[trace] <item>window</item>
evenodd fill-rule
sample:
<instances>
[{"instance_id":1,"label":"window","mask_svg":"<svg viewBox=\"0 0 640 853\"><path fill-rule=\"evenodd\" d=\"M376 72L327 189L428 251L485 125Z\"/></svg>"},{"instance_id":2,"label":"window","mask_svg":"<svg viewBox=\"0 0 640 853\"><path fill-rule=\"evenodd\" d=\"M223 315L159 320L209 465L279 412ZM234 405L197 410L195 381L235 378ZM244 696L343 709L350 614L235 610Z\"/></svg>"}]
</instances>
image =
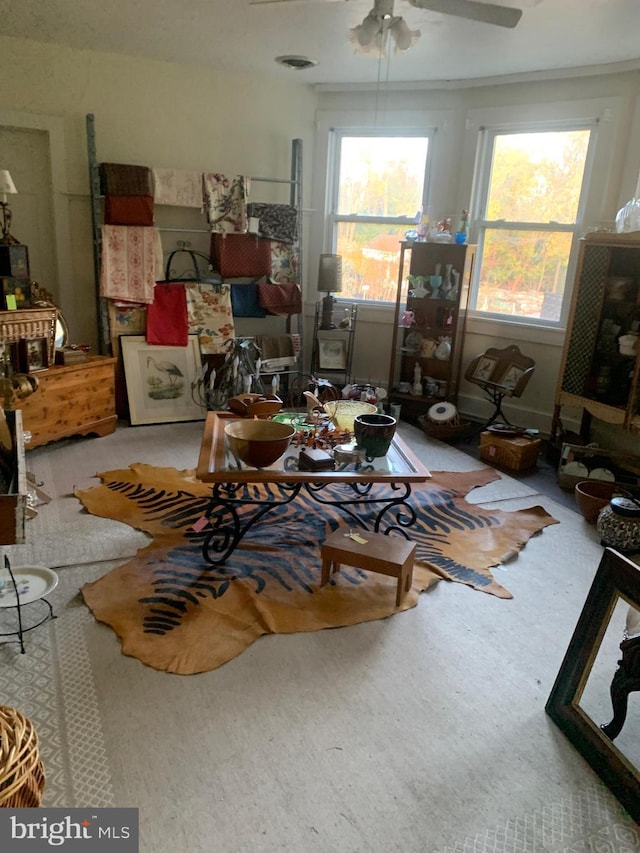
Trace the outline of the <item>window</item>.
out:
<instances>
[{"instance_id":1,"label":"window","mask_svg":"<svg viewBox=\"0 0 640 853\"><path fill-rule=\"evenodd\" d=\"M567 272L574 238L581 228L582 209L592 131L588 126L530 132L483 131L478 176L478 200L474 207L479 252L472 297L472 307L478 312L494 315L507 315L519 321L557 325L564 315Z\"/></svg>"},{"instance_id":2,"label":"window","mask_svg":"<svg viewBox=\"0 0 640 853\"><path fill-rule=\"evenodd\" d=\"M388 302L395 301L399 263L400 243L409 229L416 228L426 207L426 198L430 157L430 138L428 134L414 135L387 131L383 134L360 132L356 135L335 131L333 138L333 167L329 218L332 241L331 251L342 256L343 286L341 296L348 299Z\"/></svg>"}]
</instances>

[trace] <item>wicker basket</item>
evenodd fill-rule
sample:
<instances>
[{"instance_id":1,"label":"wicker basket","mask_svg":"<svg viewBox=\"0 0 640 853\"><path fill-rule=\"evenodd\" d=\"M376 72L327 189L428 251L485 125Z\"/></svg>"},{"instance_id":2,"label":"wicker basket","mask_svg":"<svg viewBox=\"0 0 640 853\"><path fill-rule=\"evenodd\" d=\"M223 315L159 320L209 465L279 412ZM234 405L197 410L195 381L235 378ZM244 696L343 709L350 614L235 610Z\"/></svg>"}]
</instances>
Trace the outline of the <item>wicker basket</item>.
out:
<instances>
[{"instance_id":1,"label":"wicker basket","mask_svg":"<svg viewBox=\"0 0 640 853\"><path fill-rule=\"evenodd\" d=\"M55 306L7 311L0 311L0 342L11 342L26 339L46 337L48 346L48 358L50 366L54 364L55 356L55 335L57 312Z\"/></svg>"},{"instance_id":2,"label":"wicker basket","mask_svg":"<svg viewBox=\"0 0 640 853\"><path fill-rule=\"evenodd\" d=\"M0 704L0 808L34 808L40 806L45 783L44 769L39 755L38 738L32 723L17 710Z\"/></svg>"},{"instance_id":3,"label":"wicker basket","mask_svg":"<svg viewBox=\"0 0 640 853\"><path fill-rule=\"evenodd\" d=\"M418 416L418 422L423 431L430 437L440 440L444 442L462 440L469 434L473 425L470 421L461 419L457 416L451 421L445 424L442 424L431 421L426 415Z\"/></svg>"}]
</instances>

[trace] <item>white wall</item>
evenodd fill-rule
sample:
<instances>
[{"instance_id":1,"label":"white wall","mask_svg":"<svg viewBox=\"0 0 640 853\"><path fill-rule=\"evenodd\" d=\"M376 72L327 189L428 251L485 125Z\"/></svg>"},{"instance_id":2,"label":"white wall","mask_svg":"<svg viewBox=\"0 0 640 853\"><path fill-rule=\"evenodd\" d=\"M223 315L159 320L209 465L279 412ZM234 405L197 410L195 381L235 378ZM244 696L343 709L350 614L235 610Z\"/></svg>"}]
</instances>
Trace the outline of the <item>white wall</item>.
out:
<instances>
[{"instance_id":1,"label":"white wall","mask_svg":"<svg viewBox=\"0 0 640 853\"><path fill-rule=\"evenodd\" d=\"M483 122L495 121L497 117L526 120L579 117L598 121L597 142L591 193L587 203L585 227L603 223L612 226L618 208L634 195L640 164L640 71L627 71L614 74L488 85L388 92L380 99L374 91L331 91L329 87L320 87L312 201L318 221L312 225L311 265L316 252L329 250L321 219L327 161L329 129L333 127L411 127L436 128L431 216L437 218L470 207L478 130ZM519 326L469 316L464 348L463 369L471 358L491 345L505 346L515 342L537 362L536 372L521 399L503 407L519 423L549 432L564 337L564 330ZM391 347L392 310L369 307L359 312L358 345L354 362L354 372L361 378L386 376ZM492 407L475 386L462 381L458 408L469 414L490 414ZM567 427L577 429L578 412L566 412ZM360 347L368 341L375 345Z\"/></svg>"},{"instance_id":2,"label":"white wall","mask_svg":"<svg viewBox=\"0 0 640 853\"><path fill-rule=\"evenodd\" d=\"M68 256L57 259L66 271L60 284L61 306L70 324L73 340L96 344L95 298L85 119L87 112L95 115L97 156L100 161L132 163L154 167L206 170L284 179L290 178L291 139L302 138L307 186L310 181L316 96L310 87L298 81L279 84L239 75L223 76L202 68L70 49L0 36L0 51L3 63L3 83L0 89L0 123L30 122L29 126L60 127L61 145L54 151L64 185L56 188L64 200L69 222L69 236L57 249ZM37 271L41 285L47 287L46 271ZM166 250L172 247L171 235L162 235ZM19 222L14 218L14 231L19 232Z\"/></svg>"}]
</instances>

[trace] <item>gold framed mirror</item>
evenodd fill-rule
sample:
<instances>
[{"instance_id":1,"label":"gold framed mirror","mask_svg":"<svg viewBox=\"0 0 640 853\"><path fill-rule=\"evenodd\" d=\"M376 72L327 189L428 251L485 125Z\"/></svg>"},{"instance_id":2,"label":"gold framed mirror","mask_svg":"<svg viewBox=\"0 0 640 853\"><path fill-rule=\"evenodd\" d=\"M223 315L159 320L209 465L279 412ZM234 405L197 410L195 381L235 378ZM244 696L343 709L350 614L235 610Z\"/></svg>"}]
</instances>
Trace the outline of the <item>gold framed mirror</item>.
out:
<instances>
[{"instance_id":1,"label":"gold framed mirror","mask_svg":"<svg viewBox=\"0 0 640 853\"><path fill-rule=\"evenodd\" d=\"M31 303L33 307L55 307L57 312L55 331L55 349L64 347L69 341L69 333L68 326L62 312L55 302L53 296L50 292L43 288L37 282L31 281Z\"/></svg>"}]
</instances>

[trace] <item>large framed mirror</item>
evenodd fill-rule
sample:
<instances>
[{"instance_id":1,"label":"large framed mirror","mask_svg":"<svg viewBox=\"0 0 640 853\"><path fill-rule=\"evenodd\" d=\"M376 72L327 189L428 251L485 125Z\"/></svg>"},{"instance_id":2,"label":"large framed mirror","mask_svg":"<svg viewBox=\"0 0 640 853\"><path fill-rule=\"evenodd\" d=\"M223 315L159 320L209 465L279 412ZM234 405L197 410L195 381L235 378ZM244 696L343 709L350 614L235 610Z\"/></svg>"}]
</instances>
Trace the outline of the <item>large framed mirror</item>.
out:
<instances>
[{"instance_id":1,"label":"large framed mirror","mask_svg":"<svg viewBox=\"0 0 640 853\"><path fill-rule=\"evenodd\" d=\"M608 547L604 552L568 648L546 705L547 713L610 789L635 821L640 820L640 567L634 560Z\"/></svg>"}]
</instances>

